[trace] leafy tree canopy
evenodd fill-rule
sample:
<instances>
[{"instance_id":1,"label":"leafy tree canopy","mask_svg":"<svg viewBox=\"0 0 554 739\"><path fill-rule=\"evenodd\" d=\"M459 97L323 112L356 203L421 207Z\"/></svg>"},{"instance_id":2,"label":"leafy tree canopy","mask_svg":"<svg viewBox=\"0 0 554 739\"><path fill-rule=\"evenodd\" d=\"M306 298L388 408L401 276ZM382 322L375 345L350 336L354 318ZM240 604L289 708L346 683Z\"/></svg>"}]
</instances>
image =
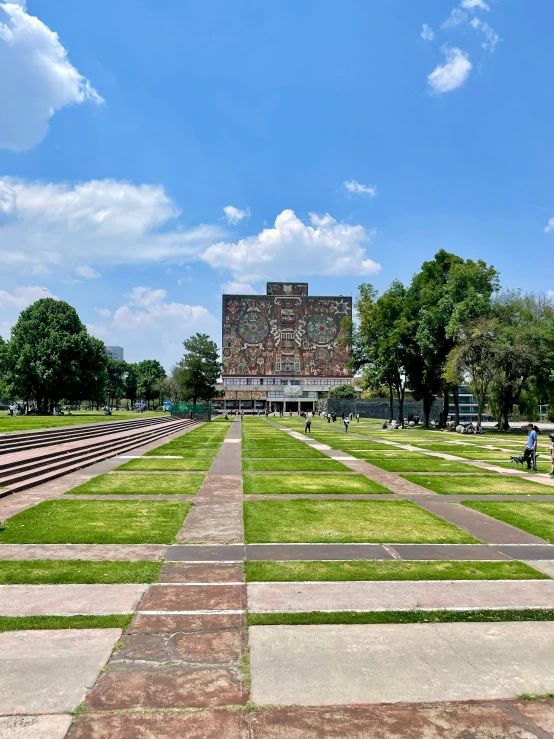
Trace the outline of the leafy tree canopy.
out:
<instances>
[{"instance_id":1,"label":"leafy tree canopy","mask_svg":"<svg viewBox=\"0 0 554 739\"><path fill-rule=\"evenodd\" d=\"M215 395L215 386L221 374L222 365L219 360L217 344L206 334L197 333L183 342L185 353L175 373L175 377L182 389L182 396L184 400L191 400L194 404L199 400L209 401Z\"/></svg>"},{"instance_id":2,"label":"leafy tree canopy","mask_svg":"<svg viewBox=\"0 0 554 739\"><path fill-rule=\"evenodd\" d=\"M358 397L358 395L356 391L352 385L340 385L331 389L328 394L328 398L345 398L354 399Z\"/></svg>"}]
</instances>

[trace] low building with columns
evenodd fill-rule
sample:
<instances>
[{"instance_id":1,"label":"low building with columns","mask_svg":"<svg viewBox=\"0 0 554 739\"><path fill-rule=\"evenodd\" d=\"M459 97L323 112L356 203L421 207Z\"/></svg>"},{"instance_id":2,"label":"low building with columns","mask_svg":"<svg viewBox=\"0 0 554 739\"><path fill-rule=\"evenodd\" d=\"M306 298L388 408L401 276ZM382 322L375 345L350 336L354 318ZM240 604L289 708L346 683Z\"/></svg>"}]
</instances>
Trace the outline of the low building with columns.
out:
<instances>
[{"instance_id":1,"label":"low building with columns","mask_svg":"<svg viewBox=\"0 0 554 739\"><path fill-rule=\"evenodd\" d=\"M349 354L347 343L341 340L345 330L344 319L352 319L352 298L347 296L309 296L307 283L268 282L266 295L224 295L222 311L222 356L223 366L222 381L223 399L213 405L223 411L242 411L246 413L314 411L321 395L338 385L351 384L353 375L347 365Z\"/></svg>"}]
</instances>

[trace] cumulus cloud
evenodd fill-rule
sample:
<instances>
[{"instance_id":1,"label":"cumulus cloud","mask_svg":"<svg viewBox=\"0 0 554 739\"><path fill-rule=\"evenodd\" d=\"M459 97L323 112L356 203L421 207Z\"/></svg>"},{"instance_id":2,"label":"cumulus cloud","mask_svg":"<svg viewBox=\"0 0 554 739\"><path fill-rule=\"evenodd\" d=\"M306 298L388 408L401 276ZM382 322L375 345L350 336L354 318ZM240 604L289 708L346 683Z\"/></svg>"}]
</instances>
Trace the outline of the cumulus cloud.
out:
<instances>
[{"instance_id":1,"label":"cumulus cloud","mask_svg":"<svg viewBox=\"0 0 554 739\"><path fill-rule=\"evenodd\" d=\"M324 215L310 214L310 226L299 219L292 210L284 210L277 217L273 228L265 228L259 234L247 237L235 243L220 242L211 246L202 253L201 258L214 268L230 271L236 280L252 282L271 277L286 276L290 279L293 274L338 276L376 274L381 266L366 255L365 246L371 241L373 234L360 225L350 225L338 222L328 214Z\"/></svg>"},{"instance_id":2,"label":"cumulus cloud","mask_svg":"<svg viewBox=\"0 0 554 739\"><path fill-rule=\"evenodd\" d=\"M234 225L238 224L242 220L246 218L251 216L250 209L249 207L245 211L230 205L223 208L224 213L228 223Z\"/></svg>"},{"instance_id":3,"label":"cumulus cloud","mask_svg":"<svg viewBox=\"0 0 554 739\"><path fill-rule=\"evenodd\" d=\"M490 9L486 2L483 0L461 0L460 6L466 9L475 9L477 8L486 11Z\"/></svg>"},{"instance_id":4,"label":"cumulus cloud","mask_svg":"<svg viewBox=\"0 0 554 739\"><path fill-rule=\"evenodd\" d=\"M3 103L0 119L0 147L19 151L28 150L42 141L48 133L48 122L56 111L70 104L79 104L88 100L98 104L104 101L87 80L69 62L66 49L62 45L56 33L50 30L42 21L26 12L25 3L0 2L0 99Z\"/></svg>"},{"instance_id":5,"label":"cumulus cloud","mask_svg":"<svg viewBox=\"0 0 554 739\"><path fill-rule=\"evenodd\" d=\"M472 66L467 54L463 51L456 47L444 47L443 51L446 57L446 63L443 65L439 65L427 76L429 86L433 92L439 94L455 90L463 84L467 79L470 73Z\"/></svg>"},{"instance_id":6,"label":"cumulus cloud","mask_svg":"<svg viewBox=\"0 0 554 739\"><path fill-rule=\"evenodd\" d=\"M450 16L446 19L441 26L442 29L450 29L468 21L468 15L462 11L458 8L454 8L451 12Z\"/></svg>"},{"instance_id":7,"label":"cumulus cloud","mask_svg":"<svg viewBox=\"0 0 554 739\"><path fill-rule=\"evenodd\" d=\"M160 185L135 184L113 180L93 180L77 184L36 182L0 176L0 263L16 269L27 268L44 273L54 267L58 269L73 268L83 265L122 264L168 261L179 262L192 257L226 234L219 226L203 225L184 230L175 220L181 211Z\"/></svg>"},{"instance_id":8,"label":"cumulus cloud","mask_svg":"<svg viewBox=\"0 0 554 739\"><path fill-rule=\"evenodd\" d=\"M0 334L5 339L9 338L11 328L16 321L19 313L33 303L42 298L49 297L57 298L48 289L43 286L23 286L15 288L11 293L6 290L0 290L0 307L1 311Z\"/></svg>"},{"instance_id":9,"label":"cumulus cloud","mask_svg":"<svg viewBox=\"0 0 554 739\"><path fill-rule=\"evenodd\" d=\"M221 285L221 290L223 294L231 294L242 295L257 294L257 290L247 283L235 281L227 281Z\"/></svg>"},{"instance_id":10,"label":"cumulus cloud","mask_svg":"<svg viewBox=\"0 0 554 739\"><path fill-rule=\"evenodd\" d=\"M549 232L554 230L554 218L550 218L547 225L544 229L544 231L548 233Z\"/></svg>"},{"instance_id":11,"label":"cumulus cloud","mask_svg":"<svg viewBox=\"0 0 554 739\"><path fill-rule=\"evenodd\" d=\"M366 194L372 197L376 196L376 186L366 185L360 183L355 180L348 180L343 183L345 190L350 193L357 194Z\"/></svg>"},{"instance_id":12,"label":"cumulus cloud","mask_svg":"<svg viewBox=\"0 0 554 739\"><path fill-rule=\"evenodd\" d=\"M474 29L482 32L485 36L485 40L481 45L483 48L489 50L492 54L500 38L496 31L488 24L477 18L473 18L470 22L470 24Z\"/></svg>"},{"instance_id":13,"label":"cumulus cloud","mask_svg":"<svg viewBox=\"0 0 554 739\"><path fill-rule=\"evenodd\" d=\"M87 265L81 265L76 268L76 274L86 279L93 279L101 277L101 273Z\"/></svg>"},{"instance_id":14,"label":"cumulus cloud","mask_svg":"<svg viewBox=\"0 0 554 739\"><path fill-rule=\"evenodd\" d=\"M126 296L126 302L114 311L102 308L95 310L102 320L87 326L90 332L107 343L124 347L126 361L137 361L153 357L158 358L167 370L181 358L183 353L182 341L196 332L210 333L217 342L220 334L220 325L213 315L203 306L168 301L166 290L137 286Z\"/></svg>"},{"instance_id":15,"label":"cumulus cloud","mask_svg":"<svg viewBox=\"0 0 554 739\"><path fill-rule=\"evenodd\" d=\"M421 35L421 39L422 38L427 41L431 41L434 39L435 35L433 29L427 24L423 24Z\"/></svg>"}]
</instances>

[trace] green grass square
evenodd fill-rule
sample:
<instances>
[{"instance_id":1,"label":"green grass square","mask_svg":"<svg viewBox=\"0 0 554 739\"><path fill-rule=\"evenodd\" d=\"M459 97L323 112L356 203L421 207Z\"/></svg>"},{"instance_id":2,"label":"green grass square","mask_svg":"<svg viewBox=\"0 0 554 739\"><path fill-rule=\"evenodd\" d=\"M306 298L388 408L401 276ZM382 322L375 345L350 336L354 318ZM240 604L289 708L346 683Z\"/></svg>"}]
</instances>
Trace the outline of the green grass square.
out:
<instances>
[{"instance_id":1,"label":"green grass square","mask_svg":"<svg viewBox=\"0 0 554 739\"><path fill-rule=\"evenodd\" d=\"M289 471L338 472L350 472L349 468L341 463L331 459L296 458L294 459L250 459L243 460L242 467L243 471Z\"/></svg>"},{"instance_id":2,"label":"green grass square","mask_svg":"<svg viewBox=\"0 0 554 739\"><path fill-rule=\"evenodd\" d=\"M172 543L193 503L166 501L137 501L53 500L41 503L7 519L0 530L0 543L21 543L54 544L69 543L82 544L111 544Z\"/></svg>"},{"instance_id":3,"label":"green grass square","mask_svg":"<svg viewBox=\"0 0 554 739\"><path fill-rule=\"evenodd\" d=\"M516 501L465 501L462 505L490 516L543 539L549 543L554 543L554 502Z\"/></svg>"},{"instance_id":4,"label":"green grass square","mask_svg":"<svg viewBox=\"0 0 554 739\"><path fill-rule=\"evenodd\" d=\"M490 495L494 494L511 495L552 495L553 489L547 486L531 482L523 478L491 473L482 475L447 476L403 475L401 476L413 483L443 495Z\"/></svg>"},{"instance_id":5,"label":"green grass square","mask_svg":"<svg viewBox=\"0 0 554 739\"><path fill-rule=\"evenodd\" d=\"M205 476L201 474L181 475L173 475L129 474L113 472L94 478L80 486L67 491L66 495L120 495L124 494L135 495L166 495L170 494L181 495L188 494L193 495L197 493Z\"/></svg>"},{"instance_id":6,"label":"green grass square","mask_svg":"<svg viewBox=\"0 0 554 739\"><path fill-rule=\"evenodd\" d=\"M366 458L369 463L383 470L395 472L460 472L475 473L475 468L460 462L445 460L438 458L421 458L413 459L378 460Z\"/></svg>"},{"instance_id":7,"label":"green grass square","mask_svg":"<svg viewBox=\"0 0 554 739\"><path fill-rule=\"evenodd\" d=\"M242 452L243 458L326 458L323 453L305 444L298 443L296 444L253 444L243 445Z\"/></svg>"},{"instance_id":8,"label":"green grass square","mask_svg":"<svg viewBox=\"0 0 554 739\"><path fill-rule=\"evenodd\" d=\"M389 489L362 475L355 474L342 475L338 474L324 475L313 474L309 475L260 475L244 474L243 479L243 490L245 494L381 494L392 493Z\"/></svg>"},{"instance_id":9,"label":"green grass square","mask_svg":"<svg viewBox=\"0 0 554 739\"><path fill-rule=\"evenodd\" d=\"M173 456L180 456L186 458L213 458L217 455L219 448L218 446L198 448L194 448L177 444L170 443L145 453L144 457L155 456L162 456L166 455Z\"/></svg>"},{"instance_id":10,"label":"green grass square","mask_svg":"<svg viewBox=\"0 0 554 739\"><path fill-rule=\"evenodd\" d=\"M148 583L157 582L162 562L140 561L128 562L120 561L48 560L25 560L23 561L0 561L0 585L25 584L93 584Z\"/></svg>"},{"instance_id":11,"label":"green grass square","mask_svg":"<svg viewBox=\"0 0 554 739\"><path fill-rule=\"evenodd\" d=\"M245 536L247 543L477 543L476 539L460 529L406 500L392 501L315 501L306 499L282 501L245 501L244 506Z\"/></svg>"},{"instance_id":12,"label":"green grass square","mask_svg":"<svg viewBox=\"0 0 554 739\"><path fill-rule=\"evenodd\" d=\"M207 471L210 467L212 463L213 459L189 459L185 458L173 459L159 459L142 457L143 458L131 460L117 469L121 471Z\"/></svg>"}]
</instances>

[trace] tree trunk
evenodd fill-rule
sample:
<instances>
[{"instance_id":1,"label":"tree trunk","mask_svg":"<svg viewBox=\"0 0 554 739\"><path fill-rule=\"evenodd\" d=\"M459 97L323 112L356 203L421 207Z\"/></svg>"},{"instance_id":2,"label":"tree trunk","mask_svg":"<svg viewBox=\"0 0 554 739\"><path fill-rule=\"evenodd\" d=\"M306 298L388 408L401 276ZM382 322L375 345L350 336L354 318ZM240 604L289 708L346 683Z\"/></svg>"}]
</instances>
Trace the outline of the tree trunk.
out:
<instances>
[{"instance_id":1,"label":"tree trunk","mask_svg":"<svg viewBox=\"0 0 554 739\"><path fill-rule=\"evenodd\" d=\"M402 385L399 389L398 393L399 409L399 422L402 428L404 428L404 403L405 387Z\"/></svg>"},{"instance_id":2,"label":"tree trunk","mask_svg":"<svg viewBox=\"0 0 554 739\"><path fill-rule=\"evenodd\" d=\"M452 387L452 392L455 408L455 426L457 427L460 422L460 418L459 395L459 389L457 385Z\"/></svg>"},{"instance_id":3,"label":"tree trunk","mask_svg":"<svg viewBox=\"0 0 554 739\"><path fill-rule=\"evenodd\" d=\"M445 384L443 391L443 407L442 411L440 415L440 424L441 428L445 427L447 422L449 406L449 392L448 385Z\"/></svg>"},{"instance_id":4,"label":"tree trunk","mask_svg":"<svg viewBox=\"0 0 554 739\"><path fill-rule=\"evenodd\" d=\"M429 426L429 421L430 413L433 401L433 397L426 394L423 399L424 422L424 426Z\"/></svg>"},{"instance_id":5,"label":"tree trunk","mask_svg":"<svg viewBox=\"0 0 554 739\"><path fill-rule=\"evenodd\" d=\"M389 422L393 421L394 415L393 391L393 387L391 383L389 383Z\"/></svg>"}]
</instances>

